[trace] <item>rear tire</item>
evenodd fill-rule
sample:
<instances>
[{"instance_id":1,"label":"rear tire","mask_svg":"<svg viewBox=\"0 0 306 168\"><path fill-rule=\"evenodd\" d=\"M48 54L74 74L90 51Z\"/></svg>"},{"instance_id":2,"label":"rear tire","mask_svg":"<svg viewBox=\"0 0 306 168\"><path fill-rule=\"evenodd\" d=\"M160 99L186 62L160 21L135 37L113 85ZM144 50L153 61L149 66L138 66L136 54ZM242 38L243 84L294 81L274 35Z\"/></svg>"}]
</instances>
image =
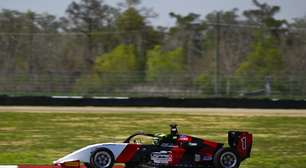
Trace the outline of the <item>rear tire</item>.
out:
<instances>
[{"instance_id":1,"label":"rear tire","mask_svg":"<svg viewBox=\"0 0 306 168\"><path fill-rule=\"evenodd\" d=\"M213 159L214 168L239 168L240 164L240 161L239 156L236 151L230 148L221 148L214 156L214 161Z\"/></svg>"},{"instance_id":2,"label":"rear tire","mask_svg":"<svg viewBox=\"0 0 306 168\"><path fill-rule=\"evenodd\" d=\"M100 148L93 153L90 158L90 167L93 168L112 168L114 164L114 157L113 153L109 150L105 148Z\"/></svg>"}]
</instances>

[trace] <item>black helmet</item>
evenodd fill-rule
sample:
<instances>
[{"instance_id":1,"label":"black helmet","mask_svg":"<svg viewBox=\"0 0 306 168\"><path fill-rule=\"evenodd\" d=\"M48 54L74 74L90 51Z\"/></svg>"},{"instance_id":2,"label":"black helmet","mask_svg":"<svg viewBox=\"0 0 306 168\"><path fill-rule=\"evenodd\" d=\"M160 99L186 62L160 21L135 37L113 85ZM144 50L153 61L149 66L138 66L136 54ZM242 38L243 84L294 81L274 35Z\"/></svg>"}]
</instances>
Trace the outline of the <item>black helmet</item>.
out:
<instances>
[{"instance_id":1,"label":"black helmet","mask_svg":"<svg viewBox=\"0 0 306 168\"><path fill-rule=\"evenodd\" d=\"M177 124L171 124L170 126L171 130L170 128L171 135L177 135L178 133Z\"/></svg>"}]
</instances>

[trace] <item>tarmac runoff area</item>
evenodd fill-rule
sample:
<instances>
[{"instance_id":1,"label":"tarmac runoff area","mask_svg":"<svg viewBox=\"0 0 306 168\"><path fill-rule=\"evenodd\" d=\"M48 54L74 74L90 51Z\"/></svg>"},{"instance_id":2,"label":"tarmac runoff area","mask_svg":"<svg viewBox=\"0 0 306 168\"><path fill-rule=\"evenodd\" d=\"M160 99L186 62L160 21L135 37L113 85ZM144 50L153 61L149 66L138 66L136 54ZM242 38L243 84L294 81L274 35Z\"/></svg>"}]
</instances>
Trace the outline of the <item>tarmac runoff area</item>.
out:
<instances>
[{"instance_id":1,"label":"tarmac runoff area","mask_svg":"<svg viewBox=\"0 0 306 168\"><path fill-rule=\"evenodd\" d=\"M266 109L241 109L219 108L162 108L140 107L142 108L134 107L44 107L22 106L0 106L0 112L30 113L169 113L192 114L210 115L217 116L269 116L278 117L276 116L283 117L306 117L306 110L280 109L272 109L274 110Z\"/></svg>"}]
</instances>

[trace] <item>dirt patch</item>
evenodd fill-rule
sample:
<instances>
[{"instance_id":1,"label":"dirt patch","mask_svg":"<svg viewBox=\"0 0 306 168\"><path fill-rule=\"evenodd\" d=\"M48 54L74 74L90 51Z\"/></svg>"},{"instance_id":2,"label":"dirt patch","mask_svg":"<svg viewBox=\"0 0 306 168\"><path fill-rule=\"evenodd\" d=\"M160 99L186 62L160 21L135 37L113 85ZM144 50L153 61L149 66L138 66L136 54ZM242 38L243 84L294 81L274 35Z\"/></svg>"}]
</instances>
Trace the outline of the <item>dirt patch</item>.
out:
<instances>
[{"instance_id":1,"label":"dirt patch","mask_svg":"<svg viewBox=\"0 0 306 168\"><path fill-rule=\"evenodd\" d=\"M160 108L154 108L146 107L148 108L125 107L41 107L21 106L23 107L17 106L6 106L4 107L0 107L0 112L9 112L32 113L177 113L181 114L183 113L187 115L190 114L194 115L197 114L201 115L224 116L270 116L291 117L306 117L306 110L278 110L256 109L240 109L218 108Z\"/></svg>"}]
</instances>

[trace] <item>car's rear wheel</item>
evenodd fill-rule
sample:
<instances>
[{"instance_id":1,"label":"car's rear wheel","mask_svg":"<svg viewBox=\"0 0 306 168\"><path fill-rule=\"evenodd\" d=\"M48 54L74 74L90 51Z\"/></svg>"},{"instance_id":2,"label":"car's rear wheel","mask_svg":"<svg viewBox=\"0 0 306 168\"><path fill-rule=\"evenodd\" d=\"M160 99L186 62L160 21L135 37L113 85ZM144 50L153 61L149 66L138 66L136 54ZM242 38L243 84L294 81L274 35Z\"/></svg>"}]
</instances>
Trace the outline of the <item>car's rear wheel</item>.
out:
<instances>
[{"instance_id":1,"label":"car's rear wheel","mask_svg":"<svg viewBox=\"0 0 306 168\"><path fill-rule=\"evenodd\" d=\"M113 153L109 150L105 148L102 148L97 150L91 155L90 162L90 166L93 168L112 168L114 164L114 157Z\"/></svg>"},{"instance_id":2,"label":"car's rear wheel","mask_svg":"<svg viewBox=\"0 0 306 168\"><path fill-rule=\"evenodd\" d=\"M215 154L213 163L215 168L238 168L240 165L240 160L238 155L233 149L229 148L222 148Z\"/></svg>"}]
</instances>

